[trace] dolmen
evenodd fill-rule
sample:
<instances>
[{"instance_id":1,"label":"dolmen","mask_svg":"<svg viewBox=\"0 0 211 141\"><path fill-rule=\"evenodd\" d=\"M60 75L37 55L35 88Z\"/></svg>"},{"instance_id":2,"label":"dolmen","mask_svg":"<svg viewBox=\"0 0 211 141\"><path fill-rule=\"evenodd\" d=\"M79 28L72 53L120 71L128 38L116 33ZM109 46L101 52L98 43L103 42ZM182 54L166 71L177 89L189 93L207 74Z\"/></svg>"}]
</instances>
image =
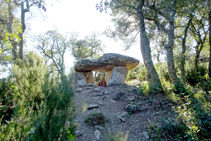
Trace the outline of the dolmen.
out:
<instances>
[{"instance_id":1,"label":"dolmen","mask_svg":"<svg viewBox=\"0 0 211 141\"><path fill-rule=\"evenodd\" d=\"M75 63L74 68L74 69L76 72L74 76L74 84L76 87L79 86L86 86L88 82L89 83L94 83L94 80L92 71L103 72L107 73L106 74L106 80L107 86L118 85L124 84L127 77L128 71L129 70L133 69L135 67L139 64L139 60L135 59L135 58L119 54L113 53L106 53L98 59L84 59L79 61Z\"/></svg>"}]
</instances>

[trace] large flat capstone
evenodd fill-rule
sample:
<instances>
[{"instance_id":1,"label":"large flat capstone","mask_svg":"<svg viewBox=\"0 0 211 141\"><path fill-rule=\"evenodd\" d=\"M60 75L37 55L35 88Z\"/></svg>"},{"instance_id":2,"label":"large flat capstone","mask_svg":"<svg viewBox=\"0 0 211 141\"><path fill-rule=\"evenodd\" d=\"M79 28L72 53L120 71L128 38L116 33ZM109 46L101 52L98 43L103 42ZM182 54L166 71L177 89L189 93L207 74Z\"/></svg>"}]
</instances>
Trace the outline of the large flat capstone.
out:
<instances>
[{"instance_id":1,"label":"large flat capstone","mask_svg":"<svg viewBox=\"0 0 211 141\"><path fill-rule=\"evenodd\" d=\"M101 57L98 59L85 59L81 60L76 63L75 63L74 67L75 71L80 72L86 72L90 71L105 72L112 71L114 67L119 66L124 66L129 70L133 69L135 67L139 64L139 60L135 59L135 58L119 54L113 53L108 53L106 54L105 54Z\"/></svg>"}]
</instances>

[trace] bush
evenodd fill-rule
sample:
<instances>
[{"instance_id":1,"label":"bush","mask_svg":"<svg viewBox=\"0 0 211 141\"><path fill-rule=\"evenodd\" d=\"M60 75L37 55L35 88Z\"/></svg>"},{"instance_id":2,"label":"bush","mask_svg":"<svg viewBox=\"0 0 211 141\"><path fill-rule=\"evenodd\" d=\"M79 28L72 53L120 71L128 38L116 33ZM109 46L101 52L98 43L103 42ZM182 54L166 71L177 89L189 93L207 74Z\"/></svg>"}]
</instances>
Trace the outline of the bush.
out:
<instances>
[{"instance_id":1,"label":"bush","mask_svg":"<svg viewBox=\"0 0 211 141\"><path fill-rule=\"evenodd\" d=\"M34 134L31 135L31 140L36 140L43 141L50 140L48 141L55 140L65 140L69 139L70 140L74 140L74 134L73 136L76 127L74 123L73 124L73 119L75 116L75 109L73 105L74 104L72 99L73 95L73 93L72 89L68 86L68 81L67 83L66 77L63 77L59 86L58 83L55 83L59 80L57 79L49 79L45 84L43 88L44 89L45 97L41 106L40 107L39 111L43 113L37 115L37 117L34 121Z\"/></svg>"},{"instance_id":2,"label":"bush","mask_svg":"<svg viewBox=\"0 0 211 141\"><path fill-rule=\"evenodd\" d=\"M104 116L102 113L92 113L90 114L89 114L85 120L85 123L89 125L93 125L102 124L106 123L108 121Z\"/></svg>"},{"instance_id":3,"label":"bush","mask_svg":"<svg viewBox=\"0 0 211 141\"><path fill-rule=\"evenodd\" d=\"M12 90L12 83L6 81L6 79L2 79L0 82L0 118L2 118L2 124L3 124L7 123L5 122L11 119L13 112L14 107L13 104L12 99L13 101Z\"/></svg>"},{"instance_id":4,"label":"bush","mask_svg":"<svg viewBox=\"0 0 211 141\"><path fill-rule=\"evenodd\" d=\"M74 135L75 126L72 120L74 117L74 104L72 99L73 95L73 92L66 77L64 75L60 78L47 74L47 70L43 62L41 57L31 52L28 52L23 60L17 60L12 68L12 73L15 81L13 85L10 85L10 91L12 88L12 103L15 107L14 112L10 121L6 125L1 125L0 132L0 140L61 140L74 140Z\"/></svg>"}]
</instances>

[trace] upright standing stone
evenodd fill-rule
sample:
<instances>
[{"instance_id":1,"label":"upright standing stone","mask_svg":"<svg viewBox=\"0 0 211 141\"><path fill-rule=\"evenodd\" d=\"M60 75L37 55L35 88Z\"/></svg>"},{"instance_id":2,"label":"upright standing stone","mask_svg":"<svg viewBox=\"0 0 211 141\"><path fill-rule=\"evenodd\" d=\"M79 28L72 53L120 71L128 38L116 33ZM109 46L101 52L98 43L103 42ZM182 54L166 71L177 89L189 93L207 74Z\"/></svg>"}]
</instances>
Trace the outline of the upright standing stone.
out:
<instances>
[{"instance_id":1,"label":"upright standing stone","mask_svg":"<svg viewBox=\"0 0 211 141\"><path fill-rule=\"evenodd\" d=\"M106 83L108 86L108 83L110 79L112 76L112 71L108 71L107 73L106 71Z\"/></svg>"},{"instance_id":2,"label":"upright standing stone","mask_svg":"<svg viewBox=\"0 0 211 141\"><path fill-rule=\"evenodd\" d=\"M82 86L86 86L87 84L86 79L84 74L79 72L75 72L74 77L74 81L75 87Z\"/></svg>"},{"instance_id":3,"label":"upright standing stone","mask_svg":"<svg viewBox=\"0 0 211 141\"><path fill-rule=\"evenodd\" d=\"M127 77L128 71L128 69L124 66L118 66L120 67L116 67L113 69L112 76L108 83L108 86L116 85L125 84L125 81Z\"/></svg>"},{"instance_id":4,"label":"upright standing stone","mask_svg":"<svg viewBox=\"0 0 211 141\"><path fill-rule=\"evenodd\" d=\"M84 74L86 78L86 82L89 83L94 83L93 73L91 72L85 72Z\"/></svg>"}]
</instances>

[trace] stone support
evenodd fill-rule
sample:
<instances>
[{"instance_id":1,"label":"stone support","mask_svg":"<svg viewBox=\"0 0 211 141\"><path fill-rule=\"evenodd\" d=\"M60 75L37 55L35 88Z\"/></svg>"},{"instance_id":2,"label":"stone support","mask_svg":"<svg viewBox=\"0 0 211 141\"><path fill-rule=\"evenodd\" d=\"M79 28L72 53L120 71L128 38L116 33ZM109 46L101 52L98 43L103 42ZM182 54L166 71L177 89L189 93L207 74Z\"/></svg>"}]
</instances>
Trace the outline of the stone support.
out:
<instances>
[{"instance_id":1,"label":"stone support","mask_svg":"<svg viewBox=\"0 0 211 141\"><path fill-rule=\"evenodd\" d=\"M107 73L106 71L106 83L108 86L108 83L110 79L112 76L112 71L108 71Z\"/></svg>"},{"instance_id":2,"label":"stone support","mask_svg":"<svg viewBox=\"0 0 211 141\"><path fill-rule=\"evenodd\" d=\"M117 66L119 67L114 67L113 71L112 72L112 76L108 83L108 86L117 85L125 84L125 81L127 77L128 71L127 67L123 66Z\"/></svg>"},{"instance_id":3,"label":"stone support","mask_svg":"<svg viewBox=\"0 0 211 141\"><path fill-rule=\"evenodd\" d=\"M75 72L74 77L74 83L75 87L86 86L87 85L86 78L84 74L79 72Z\"/></svg>"}]
</instances>

